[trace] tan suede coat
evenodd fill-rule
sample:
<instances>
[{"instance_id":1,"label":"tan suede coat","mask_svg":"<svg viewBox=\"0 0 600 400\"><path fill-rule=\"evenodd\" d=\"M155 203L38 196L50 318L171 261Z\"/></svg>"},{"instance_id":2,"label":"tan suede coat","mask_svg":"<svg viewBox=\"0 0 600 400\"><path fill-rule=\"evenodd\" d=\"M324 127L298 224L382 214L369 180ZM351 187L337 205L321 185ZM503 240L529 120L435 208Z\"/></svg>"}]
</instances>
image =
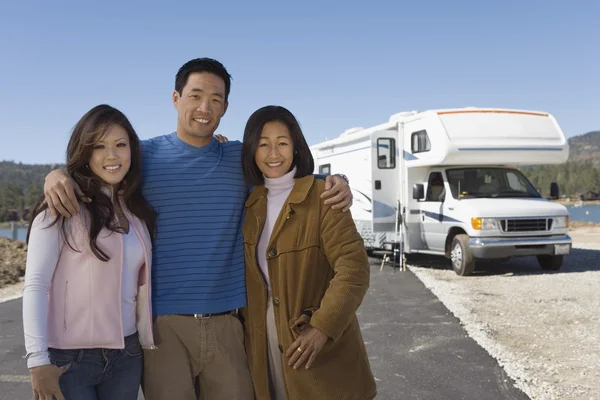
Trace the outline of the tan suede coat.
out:
<instances>
[{"instance_id":1,"label":"tan suede coat","mask_svg":"<svg viewBox=\"0 0 600 400\"><path fill-rule=\"evenodd\" d=\"M320 196L324 189L325 181L309 176L295 180L295 185L283 206L273 230L267 249L267 260L285 384L289 400L364 400L375 398L376 388L356 314L369 285L370 269L363 241L357 231L350 212L343 213L324 205ZM267 206L267 189L260 185L251 194L246 203L246 217L243 225L248 305L244 310L246 350L257 399L270 400L267 353L266 318L267 286L257 263L256 248L265 223ZM327 334L329 338L310 369L295 370L288 365L285 352L298 336L298 329L307 322Z\"/></svg>"}]
</instances>

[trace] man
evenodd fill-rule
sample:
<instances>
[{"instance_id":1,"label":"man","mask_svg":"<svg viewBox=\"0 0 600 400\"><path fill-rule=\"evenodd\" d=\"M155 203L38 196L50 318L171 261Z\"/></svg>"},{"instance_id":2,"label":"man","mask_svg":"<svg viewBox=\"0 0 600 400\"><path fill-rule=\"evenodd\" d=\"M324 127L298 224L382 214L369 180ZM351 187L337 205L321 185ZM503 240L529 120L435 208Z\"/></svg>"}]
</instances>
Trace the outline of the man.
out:
<instances>
[{"instance_id":1,"label":"man","mask_svg":"<svg viewBox=\"0 0 600 400\"><path fill-rule=\"evenodd\" d=\"M145 351L143 386L146 400L187 399L253 399L254 395L243 343L243 329L235 311L246 305L243 245L241 227L248 188L244 182L241 165L241 145L239 141L219 143L213 136L228 106L231 77L223 65L216 60L202 58L191 60L182 66L176 76L173 102L178 114L176 132L143 141L143 193L150 205L158 212L157 229L153 250L152 295L156 349ZM45 195L52 213L56 211L67 217L77 212L78 204L75 194L78 190L64 171L52 171L45 180ZM348 210L352 199L346 181L339 177L327 177L328 186L334 186L325 194L327 204Z\"/></svg>"}]
</instances>

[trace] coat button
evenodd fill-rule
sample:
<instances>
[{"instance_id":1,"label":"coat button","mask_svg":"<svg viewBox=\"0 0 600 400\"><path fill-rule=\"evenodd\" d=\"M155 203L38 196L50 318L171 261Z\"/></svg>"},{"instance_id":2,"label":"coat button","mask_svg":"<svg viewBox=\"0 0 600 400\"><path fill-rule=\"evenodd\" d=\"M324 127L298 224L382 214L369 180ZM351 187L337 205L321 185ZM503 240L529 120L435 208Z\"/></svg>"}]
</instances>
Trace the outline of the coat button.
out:
<instances>
[{"instance_id":1,"label":"coat button","mask_svg":"<svg viewBox=\"0 0 600 400\"><path fill-rule=\"evenodd\" d=\"M280 302L278 298L274 298L273 303L275 306L279 306L280 304Z\"/></svg>"},{"instance_id":2,"label":"coat button","mask_svg":"<svg viewBox=\"0 0 600 400\"><path fill-rule=\"evenodd\" d=\"M280 352L283 353L283 347L280 343L278 346Z\"/></svg>"},{"instance_id":3,"label":"coat button","mask_svg":"<svg viewBox=\"0 0 600 400\"><path fill-rule=\"evenodd\" d=\"M270 248L268 252L268 254L271 258L272 257L276 256L277 252L278 251L274 248Z\"/></svg>"}]
</instances>

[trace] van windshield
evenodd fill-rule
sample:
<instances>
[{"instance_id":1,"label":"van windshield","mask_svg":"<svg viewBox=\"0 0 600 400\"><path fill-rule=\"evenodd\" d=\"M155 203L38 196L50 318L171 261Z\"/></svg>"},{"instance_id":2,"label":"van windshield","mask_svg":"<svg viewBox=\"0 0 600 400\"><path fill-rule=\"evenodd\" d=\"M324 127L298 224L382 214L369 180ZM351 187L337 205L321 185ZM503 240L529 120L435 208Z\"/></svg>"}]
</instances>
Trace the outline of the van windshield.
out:
<instances>
[{"instance_id":1,"label":"van windshield","mask_svg":"<svg viewBox=\"0 0 600 400\"><path fill-rule=\"evenodd\" d=\"M448 181L453 198L458 198L460 190L460 198L521 198L525 197L534 198L542 197L540 195L527 178L519 171L515 169L505 168L494 168L490 167L484 168L464 168L450 169L446 170Z\"/></svg>"}]
</instances>

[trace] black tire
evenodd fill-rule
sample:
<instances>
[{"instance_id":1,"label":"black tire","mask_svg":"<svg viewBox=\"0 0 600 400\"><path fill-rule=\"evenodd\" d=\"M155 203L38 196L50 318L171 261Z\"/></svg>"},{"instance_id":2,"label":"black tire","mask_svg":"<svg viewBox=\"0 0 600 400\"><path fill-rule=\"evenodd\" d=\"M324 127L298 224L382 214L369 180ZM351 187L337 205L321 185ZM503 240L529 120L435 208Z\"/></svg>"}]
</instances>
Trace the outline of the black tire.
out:
<instances>
[{"instance_id":1,"label":"black tire","mask_svg":"<svg viewBox=\"0 0 600 400\"><path fill-rule=\"evenodd\" d=\"M546 270L555 271L560 269L562 265L563 259L563 255L538 255L537 258L539 264L542 269Z\"/></svg>"},{"instance_id":2,"label":"black tire","mask_svg":"<svg viewBox=\"0 0 600 400\"><path fill-rule=\"evenodd\" d=\"M469 246L469 236L465 234L460 234L453 237L451 248L451 260L453 269L458 276L468 276L472 274L475 268L476 260L473 256Z\"/></svg>"}]
</instances>

